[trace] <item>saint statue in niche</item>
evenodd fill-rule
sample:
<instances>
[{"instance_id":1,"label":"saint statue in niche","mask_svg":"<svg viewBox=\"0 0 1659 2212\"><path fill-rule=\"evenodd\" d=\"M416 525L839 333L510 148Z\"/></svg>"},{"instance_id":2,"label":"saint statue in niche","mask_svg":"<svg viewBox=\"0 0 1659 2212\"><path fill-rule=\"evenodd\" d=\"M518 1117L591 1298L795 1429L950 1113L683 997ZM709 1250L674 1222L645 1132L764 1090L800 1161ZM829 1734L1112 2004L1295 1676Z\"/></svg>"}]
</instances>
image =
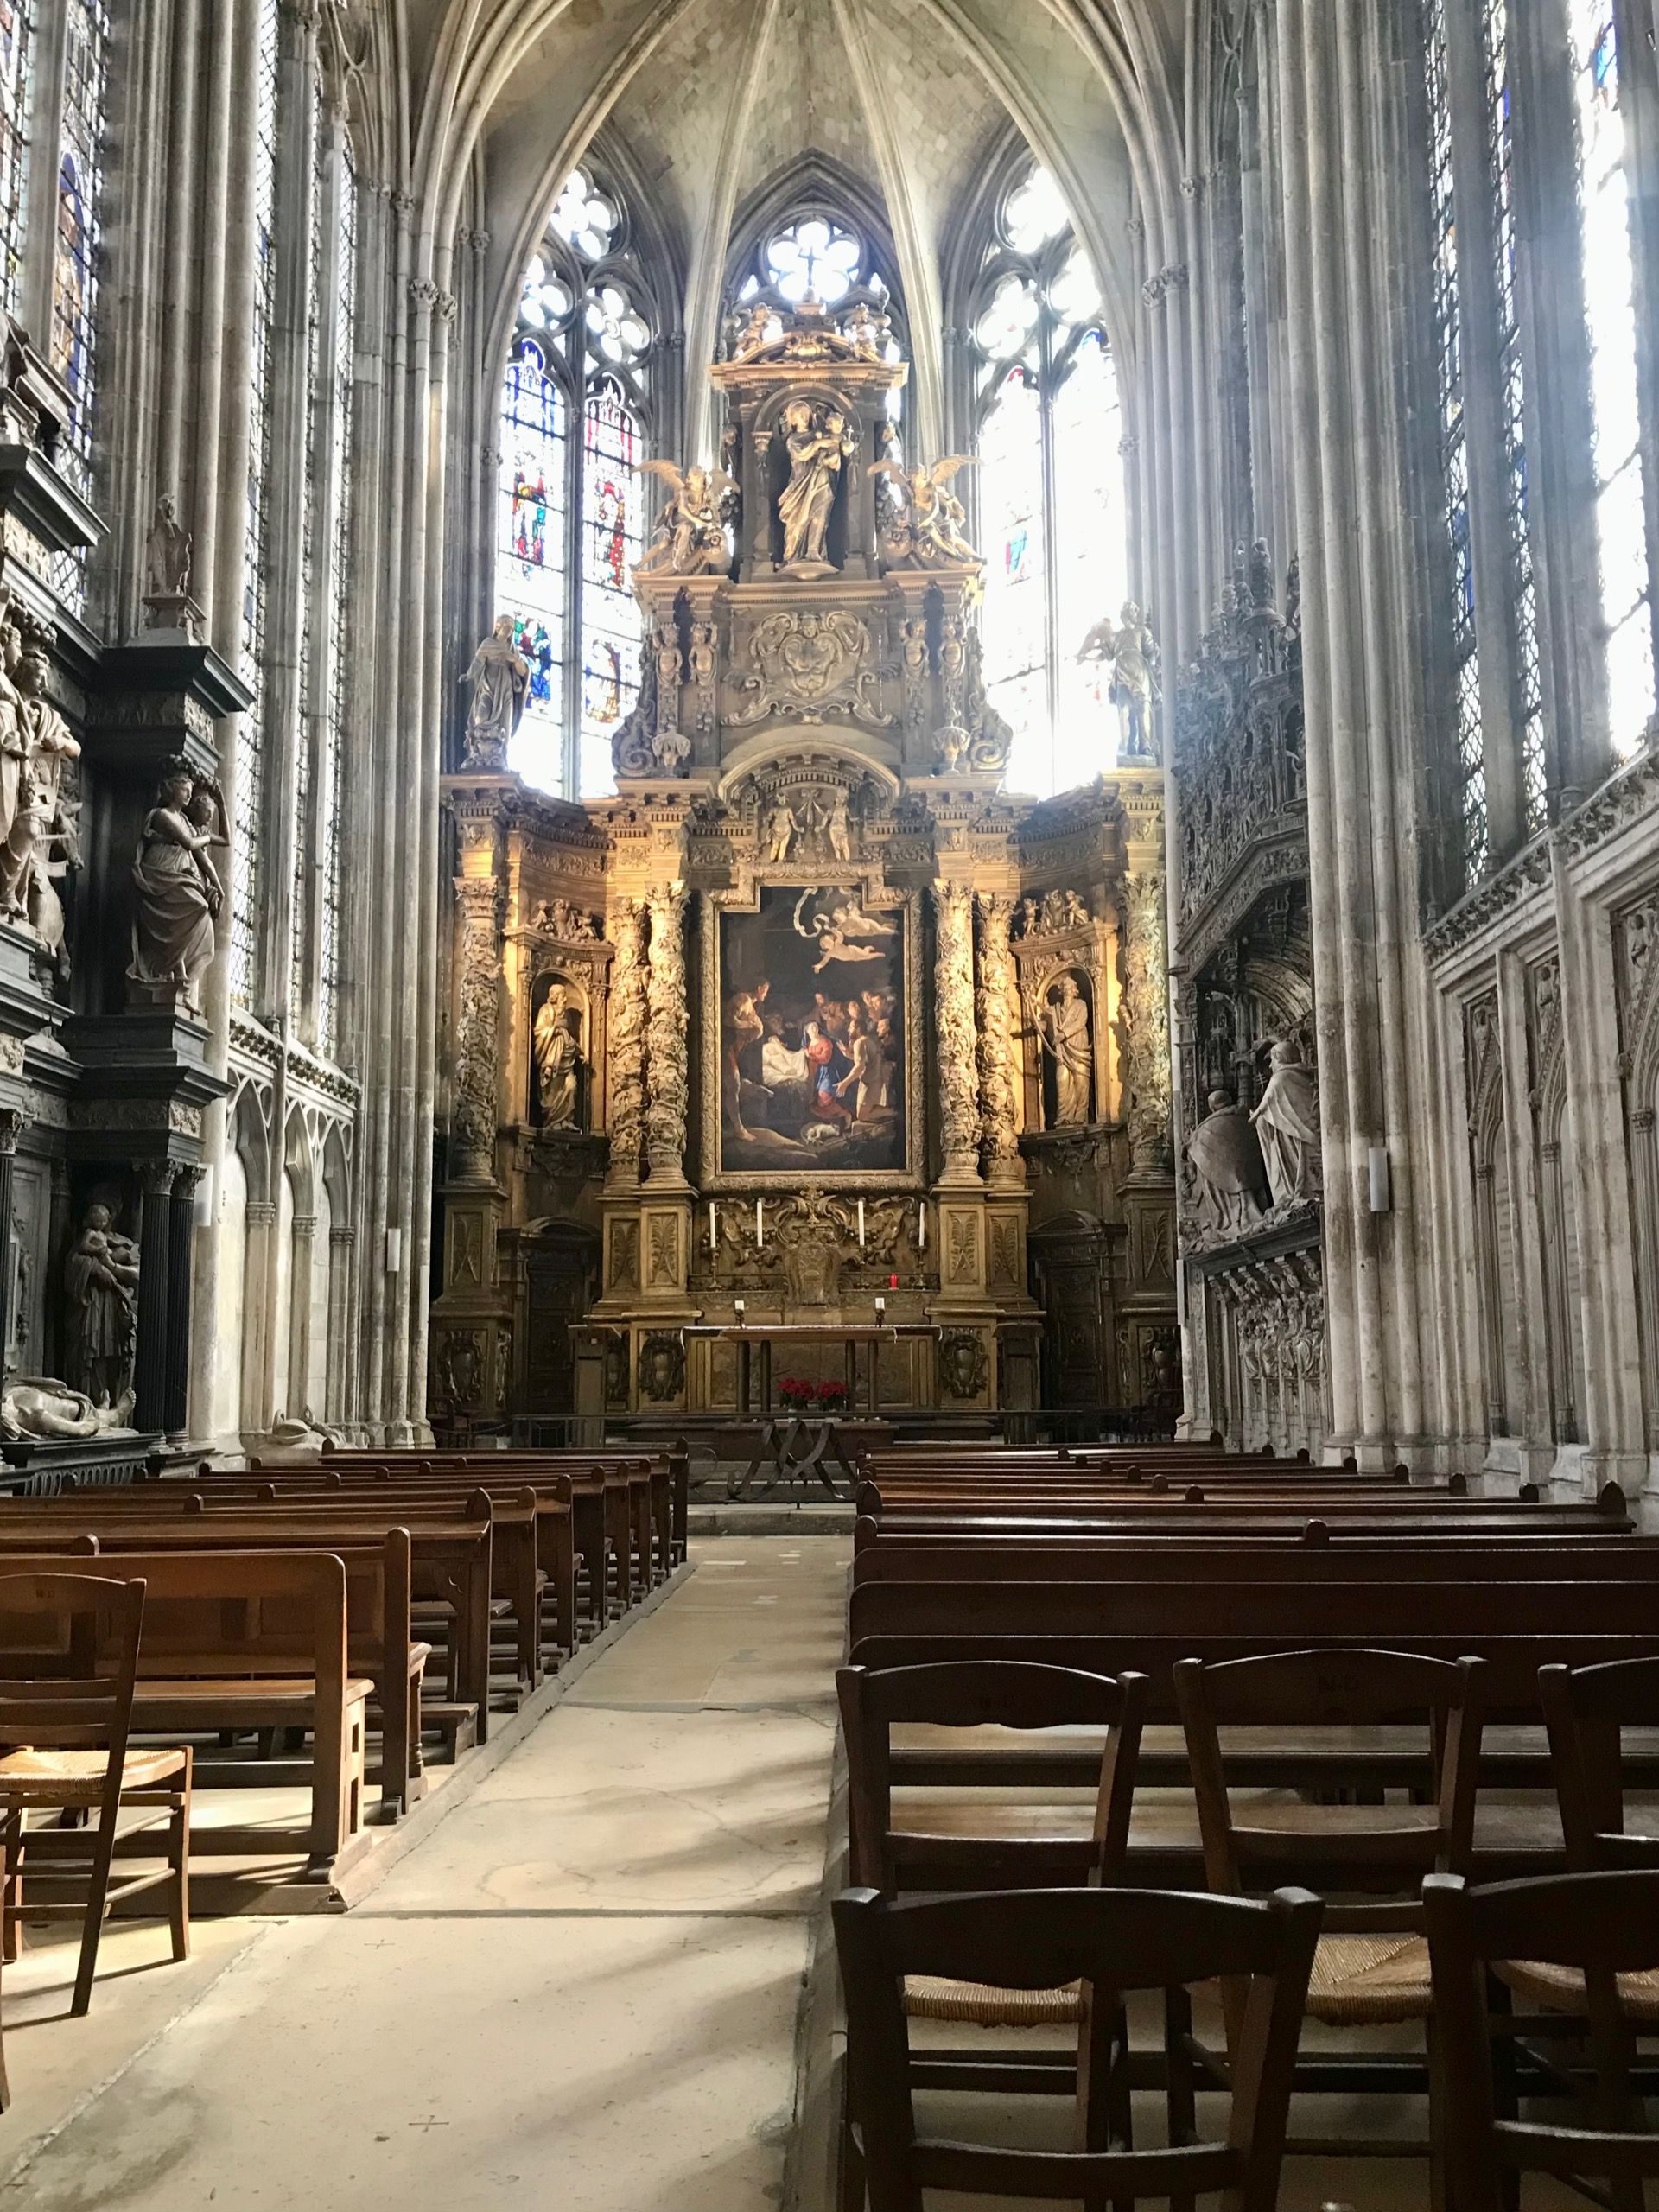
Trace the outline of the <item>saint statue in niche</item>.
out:
<instances>
[{"instance_id":1,"label":"saint statue in niche","mask_svg":"<svg viewBox=\"0 0 1659 2212\"><path fill-rule=\"evenodd\" d=\"M1269 1189L1261 1146L1249 1121L1229 1092L1219 1089L1208 1094L1209 1112L1188 1138L1185 1154L1198 1181L1199 1217L1207 1226L1224 1231L1243 1232L1263 1217Z\"/></svg>"},{"instance_id":2,"label":"saint statue in niche","mask_svg":"<svg viewBox=\"0 0 1659 2212\"><path fill-rule=\"evenodd\" d=\"M151 599L168 600L182 597L188 589L193 554L193 539L178 521L175 497L168 492L158 499L151 527L145 542L145 595Z\"/></svg>"},{"instance_id":3,"label":"saint statue in niche","mask_svg":"<svg viewBox=\"0 0 1659 2212\"><path fill-rule=\"evenodd\" d=\"M1077 655L1078 664L1094 663L1111 671L1108 695L1120 717L1119 764L1160 765L1154 712L1161 696L1161 663L1155 640L1138 603L1129 601L1121 608L1120 627L1106 614L1089 632Z\"/></svg>"},{"instance_id":4,"label":"saint statue in niche","mask_svg":"<svg viewBox=\"0 0 1659 2212\"><path fill-rule=\"evenodd\" d=\"M490 636L480 643L462 680L471 687L471 702L463 746L463 763L467 767L490 769L505 768L508 744L522 717L530 683L530 666L515 643L515 624L512 616L504 615L497 619Z\"/></svg>"},{"instance_id":5,"label":"saint statue in niche","mask_svg":"<svg viewBox=\"0 0 1659 2212\"><path fill-rule=\"evenodd\" d=\"M68 1367L71 1383L96 1406L120 1406L130 1395L136 1339L138 1255L134 1242L115 1230L110 1208L96 1203L87 1210L83 1227L65 1262L65 1283L68 1309Z\"/></svg>"},{"instance_id":6,"label":"saint statue in niche","mask_svg":"<svg viewBox=\"0 0 1659 2212\"><path fill-rule=\"evenodd\" d=\"M1281 1039L1271 1047L1272 1071L1262 1100L1250 1117L1259 1140L1274 1203L1281 1207L1319 1196L1321 1189L1321 1146L1317 1088L1313 1072L1304 1065L1299 1046L1293 1040Z\"/></svg>"},{"instance_id":7,"label":"saint statue in niche","mask_svg":"<svg viewBox=\"0 0 1659 2212\"><path fill-rule=\"evenodd\" d=\"M1086 1125L1090 1117L1093 1061L1090 1010L1075 976L1064 975L1046 996L1039 1032L1042 1042L1053 1058L1055 1075L1055 1103L1053 1126L1058 1128Z\"/></svg>"},{"instance_id":8,"label":"saint statue in niche","mask_svg":"<svg viewBox=\"0 0 1659 2212\"><path fill-rule=\"evenodd\" d=\"M229 842L219 793L179 762L164 776L155 805L145 818L132 874L136 899L130 981L147 987L175 987L186 1007L200 1011L201 982L214 956L214 920L223 904L223 884L209 856L210 848Z\"/></svg>"},{"instance_id":9,"label":"saint statue in niche","mask_svg":"<svg viewBox=\"0 0 1659 2212\"><path fill-rule=\"evenodd\" d=\"M829 526L843 464L856 451L856 439L849 429L845 416L835 407L821 408L806 400L796 400L785 408L783 417L791 475L778 502L784 533L784 567L829 570L827 550Z\"/></svg>"},{"instance_id":10,"label":"saint statue in niche","mask_svg":"<svg viewBox=\"0 0 1659 2212\"><path fill-rule=\"evenodd\" d=\"M537 1014L533 1028L533 1056L543 1127L551 1129L573 1129L579 1127L580 1084L583 1059L580 1047L580 1011L570 1006L564 988L556 984L549 992Z\"/></svg>"}]
</instances>

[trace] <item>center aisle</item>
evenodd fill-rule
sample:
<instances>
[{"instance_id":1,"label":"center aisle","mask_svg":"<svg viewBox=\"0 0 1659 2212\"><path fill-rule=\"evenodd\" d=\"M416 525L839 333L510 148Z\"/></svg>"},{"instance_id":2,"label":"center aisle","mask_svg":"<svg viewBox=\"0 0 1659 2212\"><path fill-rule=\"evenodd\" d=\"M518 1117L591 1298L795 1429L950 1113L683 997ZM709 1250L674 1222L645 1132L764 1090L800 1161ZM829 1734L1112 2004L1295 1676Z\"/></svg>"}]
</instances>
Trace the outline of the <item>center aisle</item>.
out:
<instances>
[{"instance_id":1,"label":"center aisle","mask_svg":"<svg viewBox=\"0 0 1659 2212\"><path fill-rule=\"evenodd\" d=\"M548 1717L350 1916L275 1923L183 2017L72 2121L10 2185L37 2208L317 2207L454 2212L518 2205L613 2212L773 2212L781 2193L792 2104L796 2021L823 1867L849 1545L840 1537L772 1537L694 1543L692 1576L589 1669Z\"/></svg>"}]
</instances>

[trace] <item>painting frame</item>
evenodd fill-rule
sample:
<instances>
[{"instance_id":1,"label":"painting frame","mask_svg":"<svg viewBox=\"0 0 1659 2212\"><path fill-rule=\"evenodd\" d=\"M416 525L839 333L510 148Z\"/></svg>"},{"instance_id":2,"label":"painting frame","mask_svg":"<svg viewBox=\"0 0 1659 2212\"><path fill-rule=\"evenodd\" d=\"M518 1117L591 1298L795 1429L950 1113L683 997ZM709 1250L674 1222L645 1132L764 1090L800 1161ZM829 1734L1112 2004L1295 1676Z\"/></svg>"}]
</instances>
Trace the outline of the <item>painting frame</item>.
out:
<instances>
[{"instance_id":1,"label":"painting frame","mask_svg":"<svg viewBox=\"0 0 1659 2212\"><path fill-rule=\"evenodd\" d=\"M851 1192L918 1192L925 1188L926 1065L921 1009L922 899L918 890L888 888L877 871L830 863L813 867L766 869L736 888L703 893L700 906L702 988L699 1183L708 1193L790 1194L811 1185ZM900 933L898 1001L902 1015L902 1095L897 1120L901 1160L884 1166L828 1164L811 1159L779 1166L726 1163L722 1128L723 988L728 921L765 912L769 893L795 900L812 891L842 891L856 898L868 912L896 921Z\"/></svg>"}]
</instances>

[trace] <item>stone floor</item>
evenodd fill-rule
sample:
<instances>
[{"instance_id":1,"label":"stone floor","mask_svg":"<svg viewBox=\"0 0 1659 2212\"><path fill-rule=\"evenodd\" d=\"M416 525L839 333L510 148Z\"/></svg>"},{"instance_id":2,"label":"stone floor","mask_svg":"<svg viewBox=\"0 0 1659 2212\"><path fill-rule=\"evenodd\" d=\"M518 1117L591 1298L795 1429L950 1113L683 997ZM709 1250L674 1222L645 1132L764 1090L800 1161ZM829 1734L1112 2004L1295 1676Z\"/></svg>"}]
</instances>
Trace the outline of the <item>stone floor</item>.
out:
<instances>
[{"instance_id":1,"label":"stone floor","mask_svg":"<svg viewBox=\"0 0 1659 2212\"><path fill-rule=\"evenodd\" d=\"M5 1975L5 2042L14 2103L0 2126L0 2190L44 2212L78 2208L398 2208L405 2212L464 2212L519 2202L609 2212L768 2212L780 2199L795 2090L797 2019L822 1885L834 1740L833 1670L842 1643L847 1545L776 1540L700 1544L693 1576L590 1669L568 1696L348 1916L198 1923L196 1954L183 1967L168 1965L165 1935L149 1925L111 1929L90 2018L64 2018L72 1956L58 1943L35 1949Z\"/></svg>"},{"instance_id":2,"label":"stone floor","mask_svg":"<svg viewBox=\"0 0 1659 2212\"><path fill-rule=\"evenodd\" d=\"M694 1573L573 1681L567 1697L474 1785L459 1776L445 1814L349 1916L198 1920L193 1958L175 1967L154 1923L110 1929L90 2018L67 2018L73 1948L43 1942L4 1974L5 2047L14 2102L0 2125L0 2195L47 2212L121 2207L133 2212L263 2212L303 2204L309 2212L483 2212L510 2204L611 2212L831 2212L839 2023L822 1902L841 1865L832 1672L841 1653L849 1541L751 1533L694 1541ZM1427 2204L1422 2161L1288 2163L1281 2212L1313 2212L1331 2201L1369 2212ZM1299 2133L1419 2135L1421 2109L1323 2098L1293 2120ZM1037 2100L988 2117L1003 2140L1065 2142L1065 2107ZM1159 2140L1157 2101L1137 2099L1137 2140ZM949 2100L923 2124L963 2126ZM1409 2048L1410 2030L1380 2037Z\"/></svg>"}]
</instances>

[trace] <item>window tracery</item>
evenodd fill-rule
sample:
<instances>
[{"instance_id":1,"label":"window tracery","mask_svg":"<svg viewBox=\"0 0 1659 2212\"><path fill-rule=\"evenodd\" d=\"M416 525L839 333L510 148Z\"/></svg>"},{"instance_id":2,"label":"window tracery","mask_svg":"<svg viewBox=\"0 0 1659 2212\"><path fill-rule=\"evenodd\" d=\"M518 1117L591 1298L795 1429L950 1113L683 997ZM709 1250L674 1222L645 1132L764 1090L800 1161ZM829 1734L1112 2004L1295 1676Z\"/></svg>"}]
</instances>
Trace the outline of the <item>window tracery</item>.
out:
<instances>
[{"instance_id":1,"label":"window tracery","mask_svg":"<svg viewBox=\"0 0 1659 2212\"><path fill-rule=\"evenodd\" d=\"M531 668L530 697L512 750L512 765L533 785L571 797L600 797L613 788L610 738L638 695L640 624L628 576L645 544L641 463L650 448L649 390L658 316L623 197L589 165L580 166L561 187L542 244L526 270L504 383L496 598Z\"/></svg>"},{"instance_id":2,"label":"window tracery","mask_svg":"<svg viewBox=\"0 0 1659 2212\"><path fill-rule=\"evenodd\" d=\"M1010 786L1046 796L1096 773L1108 721L1096 694L1099 671L1077 668L1076 651L1103 612L1116 612L1128 596L1127 512L1121 445L1122 426L1115 367L1102 320L1099 287L1052 175L1033 164L1003 194L969 302L969 343L975 362L980 542L987 560L983 635L987 697L1015 732L1007 770Z\"/></svg>"},{"instance_id":3,"label":"window tracery","mask_svg":"<svg viewBox=\"0 0 1659 2212\"><path fill-rule=\"evenodd\" d=\"M34 16L30 0L0 0L0 306L11 312L16 309L25 226L28 142L34 70Z\"/></svg>"},{"instance_id":4,"label":"window tracery","mask_svg":"<svg viewBox=\"0 0 1659 2212\"><path fill-rule=\"evenodd\" d=\"M95 382L95 347L101 238L100 207L111 27L105 0L71 0L65 19L65 69L53 275L51 356L70 390L73 406L59 454L60 466L84 497L91 494ZM65 600L79 610L86 599L86 551L81 549L56 556L52 579Z\"/></svg>"},{"instance_id":5,"label":"window tracery","mask_svg":"<svg viewBox=\"0 0 1659 2212\"><path fill-rule=\"evenodd\" d=\"M729 341L759 305L791 310L812 296L840 321L861 303L887 321L886 358L894 361L908 358L904 306L886 243L848 207L840 206L821 179L789 200L757 226L731 263L725 305L725 322ZM887 394L887 415L895 424L902 422L903 391L897 387Z\"/></svg>"}]
</instances>

